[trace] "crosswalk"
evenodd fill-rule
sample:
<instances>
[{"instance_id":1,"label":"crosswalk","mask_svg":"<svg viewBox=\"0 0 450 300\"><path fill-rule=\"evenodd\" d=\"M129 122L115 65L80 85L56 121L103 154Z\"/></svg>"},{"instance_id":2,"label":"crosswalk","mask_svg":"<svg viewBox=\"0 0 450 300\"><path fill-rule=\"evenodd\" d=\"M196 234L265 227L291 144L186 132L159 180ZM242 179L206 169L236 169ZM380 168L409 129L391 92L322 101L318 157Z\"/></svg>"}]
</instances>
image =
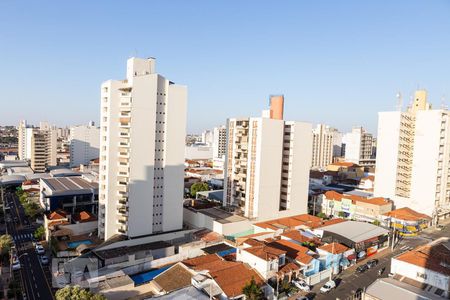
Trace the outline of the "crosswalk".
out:
<instances>
[{"instance_id":1,"label":"crosswalk","mask_svg":"<svg viewBox=\"0 0 450 300\"><path fill-rule=\"evenodd\" d=\"M26 234L20 234L13 236L14 241L25 241L30 240L33 236L33 234L32 233L28 233Z\"/></svg>"},{"instance_id":2,"label":"crosswalk","mask_svg":"<svg viewBox=\"0 0 450 300\"><path fill-rule=\"evenodd\" d=\"M412 249L412 247L408 246L404 245L406 246L403 246L399 249L403 251Z\"/></svg>"}]
</instances>

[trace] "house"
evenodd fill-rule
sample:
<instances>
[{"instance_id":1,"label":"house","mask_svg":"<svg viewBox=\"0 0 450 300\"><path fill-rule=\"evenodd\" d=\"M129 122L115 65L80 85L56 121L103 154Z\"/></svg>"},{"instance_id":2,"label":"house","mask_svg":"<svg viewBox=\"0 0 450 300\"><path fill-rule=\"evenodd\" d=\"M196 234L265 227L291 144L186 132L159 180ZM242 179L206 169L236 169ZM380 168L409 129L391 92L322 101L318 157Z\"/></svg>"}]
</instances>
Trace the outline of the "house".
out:
<instances>
[{"instance_id":1,"label":"house","mask_svg":"<svg viewBox=\"0 0 450 300\"><path fill-rule=\"evenodd\" d=\"M163 295L168 294L183 288L190 286L192 278L196 273L187 267L182 263L177 263L169 268L158 275L149 283L152 289L152 292L156 295Z\"/></svg>"},{"instance_id":2,"label":"house","mask_svg":"<svg viewBox=\"0 0 450 300\"><path fill-rule=\"evenodd\" d=\"M446 298L450 297L450 237L444 237L418 247L410 251L402 253L391 259L391 271L394 275L394 279L397 279L403 282L420 288L428 292L432 295L434 294Z\"/></svg>"},{"instance_id":3,"label":"house","mask_svg":"<svg viewBox=\"0 0 450 300\"><path fill-rule=\"evenodd\" d=\"M394 204L390 200L381 197L371 198L352 194L343 194L333 191L328 191L321 196L322 212L328 215L336 216L365 221L372 222L375 220L380 220L382 215L392 210Z\"/></svg>"},{"instance_id":4,"label":"house","mask_svg":"<svg viewBox=\"0 0 450 300\"><path fill-rule=\"evenodd\" d=\"M429 226L432 220L430 216L418 212L412 209L407 207L396 209L389 212L385 213L382 217L384 224L394 229L402 235L407 236L413 236L417 235L420 231Z\"/></svg>"},{"instance_id":5,"label":"house","mask_svg":"<svg viewBox=\"0 0 450 300\"><path fill-rule=\"evenodd\" d=\"M344 162L336 162L327 166L327 171L337 172L338 174L339 179L361 179L364 175L364 167L351 162L347 162L343 161Z\"/></svg>"},{"instance_id":6,"label":"house","mask_svg":"<svg viewBox=\"0 0 450 300\"><path fill-rule=\"evenodd\" d=\"M375 176L373 175L369 175L367 176L362 178L360 181L358 188L361 189L369 191L373 191L374 190Z\"/></svg>"},{"instance_id":7,"label":"house","mask_svg":"<svg viewBox=\"0 0 450 300\"><path fill-rule=\"evenodd\" d=\"M342 267L347 267L350 265L350 261L346 258L352 253L348 253L350 249L344 245L339 243L333 242L328 244L321 246L317 248L318 253L320 256L320 262L321 270L326 270L324 269L332 268L333 274L338 274ZM346 256L344 256L344 252L349 254Z\"/></svg>"},{"instance_id":8,"label":"house","mask_svg":"<svg viewBox=\"0 0 450 300\"><path fill-rule=\"evenodd\" d=\"M273 247L260 241L254 240L247 240L244 244L243 248L238 249L237 253L236 260L244 262L249 265L253 268L266 280L271 278L276 277L277 273L282 266L286 264L286 251Z\"/></svg>"}]
</instances>

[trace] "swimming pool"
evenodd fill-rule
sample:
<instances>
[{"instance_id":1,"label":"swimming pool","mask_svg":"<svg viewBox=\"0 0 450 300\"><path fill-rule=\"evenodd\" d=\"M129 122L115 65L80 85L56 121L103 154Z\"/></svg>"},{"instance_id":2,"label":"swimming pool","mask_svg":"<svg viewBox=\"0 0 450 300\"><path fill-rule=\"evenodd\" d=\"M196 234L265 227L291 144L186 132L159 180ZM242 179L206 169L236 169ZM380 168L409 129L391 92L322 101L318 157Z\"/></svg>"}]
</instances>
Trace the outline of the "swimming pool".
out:
<instances>
[{"instance_id":1,"label":"swimming pool","mask_svg":"<svg viewBox=\"0 0 450 300\"><path fill-rule=\"evenodd\" d=\"M172 266L173 265L168 265L170 266L166 266L159 269L155 269L145 272L137 274L130 276L130 278L134 281L135 285L135 286L149 282L155 277L163 272Z\"/></svg>"},{"instance_id":2,"label":"swimming pool","mask_svg":"<svg viewBox=\"0 0 450 300\"><path fill-rule=\"evenodd\" d=\"M79 245L83 244L87 245L91 245L93 242L90 240L81 240L79 241L67 242L68 247L72 249L74 249L78 247Z\"/></svg>"}]
</instances>

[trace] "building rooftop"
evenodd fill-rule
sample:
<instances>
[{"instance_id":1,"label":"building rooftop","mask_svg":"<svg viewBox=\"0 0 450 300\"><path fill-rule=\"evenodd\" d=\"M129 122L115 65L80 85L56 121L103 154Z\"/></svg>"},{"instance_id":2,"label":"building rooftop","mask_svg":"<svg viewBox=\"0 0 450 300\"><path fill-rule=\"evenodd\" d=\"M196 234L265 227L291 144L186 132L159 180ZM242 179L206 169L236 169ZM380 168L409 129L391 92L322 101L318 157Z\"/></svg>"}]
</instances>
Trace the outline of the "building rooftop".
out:
<instances>
[{"instance_id":1,"label":"building rooftop","mask_svg":"<svg viewBox=\"0 0 450 300\"><path fill-rule=\"evenodd\" d=\"M135 253L139 251L152 250L167 248L173 246L167 242L163 241L157 241L155 242L141 244L130 246L124 246L117 248L108 249L102 250L94 250L94 253L99 257L103 259L107 259Z\"/></svg>"},{"instance_id":2,"label":"building rooftop","mask_svg":"<svg viewBox=\"0 0 450 300\"><path fill-rule=\"evenodd\" d=\"M309 228L314 228L320 225L322 221L322 219L318 217L307 214L298 215L284 218L270 220L253 224L255 226L262 228L275 230L282 229L284 230L291 229L302 226Z\"/></svg>"},{"instance_id":3,"label":"building rooftop","mask_svg":"<svg viewBox=\"0 0 450 300\"><path fill-rule=\"evenodd\" d=\"M280 249L273 246L261 244L262 245L257 245L247 248L242 249L242 251L245 251L250 253L262 259L267 261L277 259L282 255L287 253L287 251L283 250Z\"/></svg>"},{"instance_id":4,"label":"building rooftop","mask_svg":"<svg viewBox=\"0 0 450 300\"><path fill-rule=\"evenodd\" d=\"M202 265L216 261L220 261L223 259L222 258L215 254L208 254L210 255L205 255L189 259L183 261L181 262L187 266L187 267L195 269L200 266Z\"/></svg>"},{"instance_id":5,"label":"building rooftop","mask_svg":"<svg viewBox=\"0 0 450 300\"><path fill-rule=\"evenodd\" d=\"M392 217L396 219L408 221L410 221L431 220L431 216L430 218L429 216L415 211L410 208L406 207L396 209L384 214L385 216Z\"/></svg>"},{"instance_id":6,"label":"building rooftop","mask_svg":"<svg viewBox=\"0 0 450 300\"><path fill-rule=\"evenodd\" d=\"M56 210L47 214L47 219L50 220L58 220L67 218L68 212L65 211L61 209L56 209Z\"/></svg>"},{"instance_id":7,"label":"building rooftop","mask_svg":"<svg viewBox=\"0 0 450 300\"><path fill-rule=\"evenodd\" d=\"M80 177L62 177L58 178L44 178L40 180L47 185L48 189L44 187L43 192L46 196L57 196L77 194L97 193L98 189L98 183L92 183L85 180Z\"/></svg>"},{"instance_id":8,"label":"building rooftop","mask_svg":"<svg viewBox=\"0 0 450 300\"><path fill-rule=\"evenodd\" d=\"M71 217L76 222L82 223L94 221L97 221L97 217L91 213L90 213L86 211L82 211L78 213L77 213Z\"/></svg>"},{"instance_id":9,"label":"building rooftop","mask_svg":"<svg viewBox=\"0 0 450 300\"><path fill-rule=\"evenodd\" d=\"M236 297L243 294L242 290L248 282L249 283L253 278L257 284L261 286L264 285L263 279L259 276L257 272L252 269L247 265L242 263L235 263L232 267L212 272L210 274L228 298Z\"/></svg>"},{"instance_id":10,"label":"building rooftop","mask_svg":"<svg viewBox=\"0 0 450 300\"><path fill-rule=\"evenodd\" d=\"M336 234L348 239L355 243L361 242L382 235L388 234L389 231L381 227L374 225L370 223L354 221L347 221L331 225L323 226L317 229Z\"/></svg>"},{"instance_id":11,"label":"building rooftop","mask_svg":"<svg viewBox=\"0 0 450 300\"><path fill-rule=\"evenodd\" d=\"M418 266L450 277L450 238L441 238L430 243L416 248L410 251L404 253L394 258L394 259Z\"/></svg>"},{"instance_id":12,"label":"building rooftop","mask_svg":"<svg viewBox=\"0 0 450 300\"><path fill-rule=\"evenodd\" d=\"M211 299L204 293L200 290L190 285L186 287L172 292L172 293L161 296L158 296L157 300L207 300Z\"/></svg>"},{"instance_id":13,"label":"building rooftop","mask_svg":"<svg viewBox=\"0 0 450 300\"><path fill-rule=\"evenodd\" d=\"M371 296L376 299L383 300L399 299L406 300L442 300L443 298L424 291L418 288L391 278L382 278L375 281L375 282L368 286L365 292L366 294Z\"/></svg>"},{"instance_id":14,"label":"building rooftop","mask_svg":"<svg viewBox=\"0 0 450 300\"><path fill-rule=\"evenodd\" d=\"M191 285L191 279L193 275L183 264L176 264L155 277L153 281L161 287L165 292L169 293Z\"/></svg>"},{"instance_id":15,"label":"building rooftop","mask_svg":"<svg viewBox=\"0 0 450 300\"><path fill-rule=\"evenodd\" d=\"M300 243L309 242L315 242L313 243L318 244L320 243L320 239L312 235L305 232L303 232L299 230L289 230L291 231L287 231L281 234L281 236L295 241Z\"/></svg>"},{"instance_id":16,"label":"building rooftop","mask_svg":"<svg viewBox=\"0 0 450 300\"><path fill-rule=\"evenodd\" d=\"M81 174L70 169L64 168L56 168L58 169L54 169L49 172L52 177L63 177L76 176L80 176Z\"/></svg>"},{"instance_id":17,"label":"building rooftop","mask_svg":"<svg viewBox=\"0 0 450 300\"><path fill-rule=\"evenodd\" d=\"M9 185L16 184L20 184L26 180L25 176L21 175L3 175L5 176L0 176L0 186L3 185Z\"/></svg>"},{"instance_id":18,"label":"building rooftop","mask_svg":"<svg viewBox=\"0 0 450 300\"><path fill-rule=\"evenodd\" d=\"M343 198L351 200L353 204L357 204L357 202L361 202L374 205L378 205L378 206L390 204L392 202L387 199L381 197L371 198L366 197L357 195L343 194L333 191L328 191L324 194L327 199L331 199L337 201L341 201Z\"/></svg>"},{"instance_id":19,"label":"building rooftop","mask_svg":"<svg viewBox=\"0 0 450 300\"><path fill-rule=\"evenodd\" d=\"M247 219L241 216L230 213L223 210L219 208L215 207L211 208L199 210L197 212L208 216L214 219L218 222L222 224L232 223L244 221L247 221Z\"/></svg>"},{"instance_id":20,"label":"building rooftop","mask_svg":"<svg viewBox=\"0 0 450 300\"><path fill-rule=\"evenodd\" d=\"M318 249L334 254L338 254L346 252L349 248L339 243L334 242L329 244L328 244L318 247Z\"/></svg>"}]
</instances>

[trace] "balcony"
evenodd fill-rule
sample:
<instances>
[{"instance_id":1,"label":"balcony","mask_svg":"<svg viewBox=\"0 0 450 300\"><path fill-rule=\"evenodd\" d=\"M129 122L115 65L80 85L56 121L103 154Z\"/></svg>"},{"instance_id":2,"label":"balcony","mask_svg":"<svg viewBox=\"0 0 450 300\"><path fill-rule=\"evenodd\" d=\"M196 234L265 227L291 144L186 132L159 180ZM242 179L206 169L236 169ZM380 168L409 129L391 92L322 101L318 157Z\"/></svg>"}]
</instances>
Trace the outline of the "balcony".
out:
<instances>
[{"instance_id":1,"label":"balcony","mask_svg":"<svg viewBox=\"0 0 450 300\"><path fill-rule=\"evenodd\" d=\"M130 153L127 151L120 151L118 156L120 157L118 158L128 158L130 157Z\"/></svg>"},{"instance_id":2,"label":"balcony","mask_svg":"<svg viewBox=\"0 0 450 300\"><path fill-rule=\"evenodd\" d=\"M119 204L119 205L124 206L126 206L128 202L128 198L124 197L122 198L121 198L118 200Z\"/></svg>"}]
</instances>

